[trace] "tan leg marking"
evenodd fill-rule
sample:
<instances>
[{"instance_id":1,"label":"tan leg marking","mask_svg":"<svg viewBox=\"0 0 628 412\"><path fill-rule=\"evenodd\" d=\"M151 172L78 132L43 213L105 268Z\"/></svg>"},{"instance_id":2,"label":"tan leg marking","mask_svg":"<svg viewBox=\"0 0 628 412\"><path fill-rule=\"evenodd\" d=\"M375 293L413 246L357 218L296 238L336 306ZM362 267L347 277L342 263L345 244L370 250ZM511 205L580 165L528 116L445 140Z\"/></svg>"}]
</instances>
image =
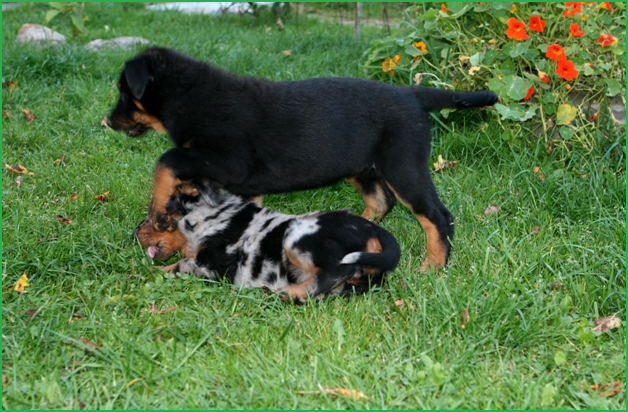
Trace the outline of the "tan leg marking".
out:
<instances>
[{"instance_id":1,"label":"tan leg marking","mask_svg":"<svg viewBox=\"0 0 628 412\"><path fill-rule=\"evenodd\" d=\"M259 195L261 196L257 196L252 199L256 204L258 207L262 207L263 205L263 195Z\"/></svg>"},{"instance_id":2,"label":"tan leg marking","mask_svg":"<svg viewBox=\"0 0 628 412\"><path fill-rule=\"evenodd\" d=\"M437 268L444 267L446 263L446 254L441 237L435 225L428 219L425 216L415 213L411 205L408 203L389 185L396 197L404 206L408 207L419 221L427 237L427 255L419 270L422 272L426 272L432 268Z\"/></svg>"},{"instance_id":3,"label":"tan leg marking","mask_svg":"<svg viewBox=\"0 0 628 412\"><path fill-rule=\"evenodd\" d=\"M305 272L310 273L315 276L319 273L320 268L313 265L309 258L305 259L304 257L299 255L298 253L291 249L284 249L286 256L291 263L296 267L300 269Z\"/></svg>"},{"instance_id":4,"label":"tan leg marking","mask_svg":"<svg viewBox=\"0 0 628 412\"><path fill-rule=\"evenodd\" d=\"M360 183L353 177L346 178L358 191L363 197L366 207L362 215L363 218L370 220L380 221L382 217L388 209L385 194L382 188L379 184L376 184L376 194L367 194Z\"/></svg>"},{"instance_id":5,"label":"tan leg marking","mask_svg":"<svg viewBox=\"0 0 628 412\"><path fill-rule=\"evenodd\" d=\"M133 98L134 104L138 107L140 111L133 113L133 118L136 123L140 123L148 127L153 129L159 133L167 133L166 129L161 122L155 117L147 113L145 109L141 103L137 100Z\"/></svg>"},{"instance_id":6,"label":"tan leg marking","mask_svg":"<svg viewBox=\"0 0 628 412\"><path fill-rule=\"evenodd\" d=\"M183 184L183 182L175 177L172 170L160 164L158 164L155 170L154 181L154 190L153 197L150 204L148 214L151 219L153 224L157 224L157 220L154 216L158 213L165 215L166 213L165 207L171 196L174 194L177 187ZM168 230L174 230L172 227Z\"/></svg>"},{"instance_id":7,"label":"tan leg marking","mask_svg":"<svg viewBox=\"0 0 628 412\"><path fill-rule=\"evenodd\" d=\"M378 238L374 237L367 242L366 252L371 253L382 253L382 247L380 242Z\"/></svg>"},{"instance_id":8,"label":"tan leg marking","mask_svg":"<svg viewBox=\"0 0 628 412\"><path fill-rule=\"evenodd\" d=\"M166 266L161 266L157 268L161 270L161 271L172 274L175 274L174 269L178 266L179 262Z\"/></svg>"}]
</instances>

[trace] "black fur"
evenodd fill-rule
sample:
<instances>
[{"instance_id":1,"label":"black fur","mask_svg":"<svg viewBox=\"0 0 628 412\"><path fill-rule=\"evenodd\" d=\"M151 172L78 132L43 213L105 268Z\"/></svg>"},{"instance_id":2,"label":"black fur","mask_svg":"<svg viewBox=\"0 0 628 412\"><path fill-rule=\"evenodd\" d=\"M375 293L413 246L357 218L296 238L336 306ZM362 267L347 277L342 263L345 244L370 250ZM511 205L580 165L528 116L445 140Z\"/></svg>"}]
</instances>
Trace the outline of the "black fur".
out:
<instances>
[{"instance_id":1,"label":"black fur","mask_svg":"<svg viewBox=\"0 0 628 412\"><path fill-rule=\"evenodd\" d=\"M170 170L177 179L188 182L201 178L213 180L232 193L248 198L260 195L317 188L351 177L367 202L365 217L382 217L395 205L395 195L418 216L435 226L437 235L428 235L428 250L438 252L437 265L444 265L448 257L453 230L453 217L441 202L431 179L428 161L430 150L429 111L444 108L462 108L488 106L500 101L493 92L458 92L420 87L396 86L380 82L351 78L314 78L305 80L272 82L260 79L238 77L169 49L156 47L147 49L128 62L120 78L120 100L110 116L110 124L115 129L123 129L131 136L137 136L152 126L134 120L137 113L146 113L158 120L177 146L161 156L160 164Z\"/></svg>"},{"instance_id":2,"label":"black fur","mask_svg":"<svg viewBox=\"0 0 628 412\"><path fill-rule=\"evenodd\" d=\"M302 304L309 298L320 298L337 294L346 296L356 293L363 293L381 284L386 273L397 266L400 256L400 247L392 235L377 225L346 211L336 211L298 216L285 215L262 208L235 195L211 193L209 203L203 196L189 197L180 203L184 211L179 229L188 241L187 247L193 258L187 258L164 270L172 272L189 273L212 279L225 277L234 284L257 287L267 287L272 290L282 292L282 297Z\"/></svg>"}]
</instances>

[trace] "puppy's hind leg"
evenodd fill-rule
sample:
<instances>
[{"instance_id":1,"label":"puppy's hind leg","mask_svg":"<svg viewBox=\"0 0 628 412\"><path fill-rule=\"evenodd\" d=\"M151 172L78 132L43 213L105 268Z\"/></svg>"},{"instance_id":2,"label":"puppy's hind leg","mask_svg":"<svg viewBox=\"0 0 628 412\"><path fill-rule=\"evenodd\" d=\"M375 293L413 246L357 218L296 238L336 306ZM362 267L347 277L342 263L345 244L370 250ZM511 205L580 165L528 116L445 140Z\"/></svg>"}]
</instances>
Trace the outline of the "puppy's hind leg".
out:
<instances>
[{"instance_id":1,"label":"puppy's hind leg","mask_svg":"<svg viewBox=\"0 0 628 412\"><path fill-rule=\"evenodd\" d=\"M356 175L347 179L358 191L362 196L366 205L366 208L362 215L363 219L379 221L396 205L396 199L394 194L390 189L382 177L374 168L369 168Z\"/></svg>"}]
</instances>

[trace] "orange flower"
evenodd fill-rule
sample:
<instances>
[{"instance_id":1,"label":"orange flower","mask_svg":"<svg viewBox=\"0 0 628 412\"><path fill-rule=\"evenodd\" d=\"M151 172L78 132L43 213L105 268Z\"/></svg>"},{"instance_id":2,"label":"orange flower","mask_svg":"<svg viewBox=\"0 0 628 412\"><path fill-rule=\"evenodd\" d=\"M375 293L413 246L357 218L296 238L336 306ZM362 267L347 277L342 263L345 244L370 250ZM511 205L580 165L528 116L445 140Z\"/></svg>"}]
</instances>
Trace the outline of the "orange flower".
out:
<instances>
[{"instance_id":1,"label":"orange flower","mask_svg":"<svg viewBox=\"0 0 628 412\"><path fill-rule=\"evenodd\" d=\"M567 8L563 14L564 16L569 17L573 15L582 13L581 6L582 6L582 2L566 2L565 5ZM571 8L571 10L568 9Z\"/></svg>"},{"instance_id":2,"label":"orange flower","mask_svg":"<svg viewBox=\"0 0 628 412\"><path fill-rule=\"evenodd\" d=\"M387 74L390 76L395 73L394 67L400 63L400 59L399 55L396 55L393 59L385 58L383 64L382 64L384 73L385 72L391 72Z\"/></svg>"},{"instance_id":3,"label":"orange flower","mask_svg":"<svg viewBox=\"0 0 628 412\"><path fill-rule=\"evenodd\" d=\"M412 45L421 51L421 53L417 55L413 55L413 57L416 57L421 55L427 53L427 50L426 43L422 41L412 43Z\"/></svg>"},{"instance_id":4,"label":"orange flower","mask_svg":"<svg viewBox=\"0 0 628 412\"><path fill-rule=\"evenodd\" d=\"M531 86L527 94L523 99L526 100L530 99L530 97L534 94L534 90Z\"/></svg>"},{"instance_id":5,"label":"orange flower","mask_svg":"<svg viewBox=\"0 0 628 412\"><path fill-rule=\"evenodd\" d=\"M512 9L510 11L511 14L515 12L516 10L516 5L513 4Z\"/></svg>"},{"instance_id":6,"label":"orange flower","mask_svg":"<svg viewBox=\"0 0 628 412\"><path fill-rule=\"evenodd\" d=\"M531 16L529 26L531 30L539 32L543 32L546 25L545 23L540 17L536 16Z\"/></svg>"},{"instance_id":7,"label":"orange flower","mask_svg":"<svg viewBox=\"0 0 628 412\"><path fill-rule=\"evenodd\" d=\"M552 60L558 61L562 61L567 60L565 53L563 48L557 44L555 44L547 47L546 57L547 57Z\"/></svg>"},{"instance_id":8,"label":"orange flower","mask_svg":"<svg viewBox=\"0 0 628 412\"><path fill-rule=\"evenodd\" d=\"M441 11L446 14L449 14L449 10L447 8L445 3L443 3L441 7Z\"/></svg>"},{"instance_id":9,"label":"orange flower","mask_svg":"<svg viewBox=\"0 0 628 412\"><path fill-rule=\"evenodd\" d=\"M601 34L599 39L595 41L602 44L602 47L606 47L617 41L618 39L611 35L609 35Z\"/></svg>"},{"instance_id":10,"label":"orange flower","mask_svg":"<svg viewBox=\"0 0 628 412\"><path fill-rule=\"evenodd\" d=\"M580 31L578 22L574 24L570 24L570 36L568 37L583 37L585 33L586 32Z\"/></svg>"},{"instance_id":11,"label":"orange flower","mask_svg":"<svg viewBox=\"0 0 628 412\"><path fill-rule=\"evenodd\" d=\"M557 65L556 74L557 74L564 79L568 81L573 80L577 78L579 72L575 68L575 64L568 60L562 60Z\"/></svg>"},{"instance_id":12,"label":"orange flower","mask_svg":"<svg viewBox=\"0 0 628 412\"><path fill-rule=\"evenodd\" d=\"M610 2L603 2L598 6L595 8L600 8L609 10L609 11L613 12L614 10L610 4Z\"/></svg>"},{"instance_id":13,"label":"orange flower","mask_svg":"<svg viewBox=\"0 0 628 412\"><path fill-rule=\"evenodd\" d=\"M548 83L550 82L550 80L547 74L547 73L541 71L537 69L539 78L540 81Z\"/></svg>"},{"instance_id":14,"label":"orange flower","mask_svg":"<svg viewBox=\"0 0 628 412\"><path fill-rule=\"evenodd\" d=\"M512 17L507 22L508 29L506 30L506 34L508 38L518 40L525 40L529 37L525 29L526 28L526 24Z\"/></svg>"}]
</instances>

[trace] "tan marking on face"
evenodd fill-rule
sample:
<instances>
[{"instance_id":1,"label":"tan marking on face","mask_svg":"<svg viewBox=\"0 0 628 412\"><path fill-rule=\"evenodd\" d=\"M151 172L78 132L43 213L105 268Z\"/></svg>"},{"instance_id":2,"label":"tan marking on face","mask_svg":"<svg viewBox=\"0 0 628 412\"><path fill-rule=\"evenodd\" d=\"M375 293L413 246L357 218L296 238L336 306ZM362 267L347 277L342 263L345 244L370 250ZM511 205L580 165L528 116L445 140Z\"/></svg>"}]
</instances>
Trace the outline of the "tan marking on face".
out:
<instances>
[{"instance_id":1,"label":"tan marking on face","mask_svg":"<svg viewBox=\"0 0 628 412\"><path fill-rule=\"evenodd\" d=\"M287 292L289 296L292 300L296 300L303 304L307 300L309 296L312 296L316 289L317 285L317 276L312 276L297 284L289 285L282 290Z\"/></svg>"},{"instance_id":2,"label":"tan marking on face","mask_svg":"<svg viewBox=\"0 0 628 412\"><path fill-rule=\"evenodd\" d=\"M132 116L134 121L152 129L159 133L166 133L167 131L161 122L155 117L147 113L143 105L137 100L133 98L133 101L137 107L138 107L139 111L134 112Z\"/></svg>"},{"instance_id":3,"label":"tan marking on face","mask_svg":"<svg viewBox=\"0 0 628 412\"><path fill-rule=\"evenodd\" d=\"M376 183L376 193L366 194L363 187L354 177L346 178L358 191L362 196L366 206L366 208L361 216L368 220L380 221L382 217L388 210L385 194L380 184Z\"/></svg>"},{"instance_id":4,"label":"tan marking on face","mask_svg":"<svg viewBox=\"0 0 628 412\"><path fill-rule=\"evenodd\" d=\"M396 197L404 206L408 207L419 221L427 236L427 246L428 252L424 261L419 270L422 272L428 271L432 268L437 268L444 267L446 263L446 257L447 255L444 244L438 231L436 226L428 219L425 216L415 213L411 205L407 202L389 185Z\"/></svg>"},{"instance_id":5,"label":"tan marking on face","mask_svg":"<svg viewBox=\"0 0 628 412\"><path fill-rule=\"evenodd\" d=\"M298 268L304 272L312 274L313 276L317 275L320 269L319 267L314 266L309 257L302 256L292 249L285 249L285 254L288 259L294 266Z\"/></svg>"},{"instance_id":6,"label":"tan marking on face","mask_svg":"<svg viewBox=\"0 0 628 412\"><path fill-rule=\"evenodd\" d=\"M187 249L187 239L178 230L158 232L154 230L153 226L149 221L145 221L139 227L136 234L141 245L145 247L153 246L157 246L158 252L154 259L163 260L168 258L178 251L183 249Z\"/></svg>"}]
</instances>

